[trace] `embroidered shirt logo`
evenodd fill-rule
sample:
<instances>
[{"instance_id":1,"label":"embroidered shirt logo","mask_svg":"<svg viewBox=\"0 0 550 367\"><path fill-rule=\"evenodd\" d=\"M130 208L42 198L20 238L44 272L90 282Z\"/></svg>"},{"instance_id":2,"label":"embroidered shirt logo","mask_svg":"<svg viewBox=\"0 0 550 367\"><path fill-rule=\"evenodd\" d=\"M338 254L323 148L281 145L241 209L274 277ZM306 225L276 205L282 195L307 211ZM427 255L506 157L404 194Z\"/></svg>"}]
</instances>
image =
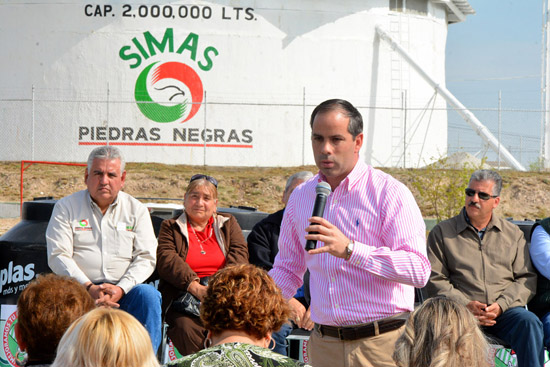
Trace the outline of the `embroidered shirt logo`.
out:
<instances>
[{"instance_id":1,"label":"embroidered shirt logo","mask_svg":"<svg viewBox=\"0 0 550 367\"><path fill-rule=\"evenodd\" d=\"M77 224L74 228L74 231L92 231L92 228L87 219L82 219L78 221L78 226Z\"/></svg>"}]
</instances>

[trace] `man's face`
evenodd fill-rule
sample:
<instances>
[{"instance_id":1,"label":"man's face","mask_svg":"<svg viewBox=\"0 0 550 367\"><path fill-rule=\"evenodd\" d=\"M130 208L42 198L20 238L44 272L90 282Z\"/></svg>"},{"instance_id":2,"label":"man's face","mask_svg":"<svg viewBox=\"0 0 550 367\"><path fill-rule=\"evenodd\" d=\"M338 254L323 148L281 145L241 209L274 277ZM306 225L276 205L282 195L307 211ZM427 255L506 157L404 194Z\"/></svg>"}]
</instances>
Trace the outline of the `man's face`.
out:
<instances>
[{"instance_id":1,"label":"man's face","mask_svg":"<svg viewBox=\"0 0 550 367\"><path fill-rule=\"evenodd\" d=\"M125 182L126 171L121 174L120 169L121 167L119 159L94 159L90 171L85 173L85 181L90 195L102 210L105 210L114 201Z\"/></svg>"},{"instance_id":2,"label":"man's face","mask_svg":"<svg viewBox=\"0 0 550 367\"><path fill-rule=\"evenodd\" d=\"M362 145L363 139L362 133L354 138L348 131L349 120L339 108L316 115L313 122L312 131L312 147L316 164L320 170L326 177L328 182L333 189L352 171L358 159L358 153Z\"/></svg>"},{"instance_id":3,"label":"man's face","mask_svg":"<svg viewBox=\"0 0 550 367\"><path fill-rule=\"evenodd\" d=\"M485 221L490 219L492 215L492 211L498 206L501 197L492 198L492 197L487 200L483 200L479 198L478 192L483 192L493 196L493 190L494 182L490 180L483 181L471 181L467 187L477 192L472 196L466 195L465 205L468 216L471 221Z\"/></svg>"}]
</instances>

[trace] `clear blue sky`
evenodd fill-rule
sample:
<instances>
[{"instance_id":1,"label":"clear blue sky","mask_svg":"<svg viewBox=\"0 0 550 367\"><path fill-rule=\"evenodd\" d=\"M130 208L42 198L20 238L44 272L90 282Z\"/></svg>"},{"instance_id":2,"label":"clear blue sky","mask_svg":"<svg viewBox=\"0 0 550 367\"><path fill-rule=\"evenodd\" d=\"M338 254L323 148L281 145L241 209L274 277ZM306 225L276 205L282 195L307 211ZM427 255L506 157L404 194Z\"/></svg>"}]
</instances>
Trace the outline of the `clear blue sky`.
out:
<instances>
[{"instance_id":1,"label":"clear blue sky","mask_svg":"<svg viewBox=\"0 0 550 367\"><path fill-rule=\"evenodd\" d=\"M498 112L485 110L498 108L498 94L500 89L502 95L502 142L518 160L527 167L538 157L540 129L540 112L511 111L510 110L540 110L541 39L542 35L542 5L544 0L505 1L501 0L468 0L477 13L466 17L464 22L449 25L446 52L446 86L466 107L474 109L474 113L496 136L498 131ZM482 143L463 121L456 112L449 112L449 153L461 149L474 153L482 148ZM492 161L491 153L486 153Z\"/></svg>"}]
</instances>

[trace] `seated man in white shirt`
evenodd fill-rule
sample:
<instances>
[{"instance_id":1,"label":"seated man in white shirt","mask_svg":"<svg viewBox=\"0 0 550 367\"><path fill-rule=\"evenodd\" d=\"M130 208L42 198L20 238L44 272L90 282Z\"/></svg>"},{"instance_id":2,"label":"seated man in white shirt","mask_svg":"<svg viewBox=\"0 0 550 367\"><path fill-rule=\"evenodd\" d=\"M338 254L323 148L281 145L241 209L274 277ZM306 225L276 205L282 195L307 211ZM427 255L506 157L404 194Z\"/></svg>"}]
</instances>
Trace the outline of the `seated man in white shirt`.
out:
<instances>
[{"instance_id":1,"label":"seated man in white shirt","mask_svg":"<svg viewBox=\"0 0 550 367\"><path fill-rule=\"evenodd\" d=\"M142 284L155 270L157 244L150 216L145 206L137 200L122 191L126 176L125 163L121 153L115 146L105 146L94 149L89 155L85 174L86 190L79 191L60 200L55 205L46 233L48 264L55 273L73 277L82 284L96 301L97 306L121 308L134 316L143 324L150 334L154 350L158 349L161 339L161 295L155 288L147 284Z\"/></svg>"}]
</instances>

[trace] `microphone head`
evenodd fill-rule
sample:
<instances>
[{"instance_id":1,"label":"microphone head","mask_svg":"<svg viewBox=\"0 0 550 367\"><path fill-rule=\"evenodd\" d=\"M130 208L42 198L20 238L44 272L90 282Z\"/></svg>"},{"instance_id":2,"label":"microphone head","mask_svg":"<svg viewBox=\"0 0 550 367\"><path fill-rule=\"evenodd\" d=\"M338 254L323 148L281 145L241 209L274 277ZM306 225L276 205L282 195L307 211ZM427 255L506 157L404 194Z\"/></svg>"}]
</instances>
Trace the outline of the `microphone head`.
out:
<instances>
[{"instance_id":1,"label":"microphone head","mask_svg":"<svg viewBox=\"0 0 550 367\"><path fill-rule=\"evenodd\" d=\"M331 189L330 185L326 182L322 181L323 182L319 182L316 187L316 194L319 195L319 194L327 196L330 195L331 191Z\"/></svg>"}]
</instances>

